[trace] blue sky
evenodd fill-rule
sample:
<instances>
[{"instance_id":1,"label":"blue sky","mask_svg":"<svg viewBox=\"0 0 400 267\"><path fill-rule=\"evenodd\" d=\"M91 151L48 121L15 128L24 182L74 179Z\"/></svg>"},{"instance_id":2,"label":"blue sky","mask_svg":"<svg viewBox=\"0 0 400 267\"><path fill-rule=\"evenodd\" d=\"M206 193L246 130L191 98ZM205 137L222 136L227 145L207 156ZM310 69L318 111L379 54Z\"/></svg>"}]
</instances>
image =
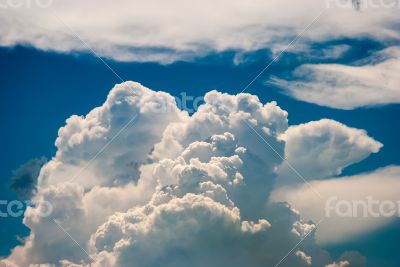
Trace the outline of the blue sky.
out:
<instances>
[{"instance_id":1,"label":"blue sky","mask_svg":"<svg viewBox=\"0 0 400 267\"><path fill-rule=\"evenodd\" d=\"M35 13L15 28L15 35L8 31L0 35L0 82L2 97L0 108L2 122L0 158L3 164L0 170L0 199L10 201L18 198L10 186L14 171L31 159L45 157L50 161L57 151L55 144L59 130L71 115L85 115L105 102L111 88L122 81L101 61L103 60L125 81L135 81L155 91L165 91L178 98L182 93L195 97L202 97L208 92L215 89L222 93L235 94L240 93L299 31L298 22L302 25L312 17L305 8L296 5L287 11L293 18L293 22L287 21L284 14L279 13L281 26L275 26L274 14L264 22L263 15L253 11L228 27L211 15L208 22L197 21L196 11L188 11L188 16L193 13L195 18L186 20L188 24L176 28L163 25L170 20L144 5L142 17L159 15L159 19L151 24L156 30L148 32L146 19L132 18L132 25L122 19L109 17L116 20L115 24L92 17L95 28L86 27L86 23L61 12L66 24L73 24L72 34L58 25L53 25ZM380 168L400 165L400 159L398 155L400 128L398 121L400 113L399 86L396 71L399 57L398 48L400 38L393 33L383 37L379 29L396 32L399 28L392 11L378 15L370 20L364 15L347 10L339 15L345 25L353 16L359 16L357 21L347 27L330 21L336 15L329 13L324 18L326 24L315 29L316 35L306 33L303 39L282 54L245 92L257 96L262 103L276 101L279 107L288 112L289 125L298 125L327 118L341 123L351 128L363 129L369 137L383 144L378 153L369 153L366 158L345 168L338 176L343 177L373 172ZM321 244L335 259L339 259L344 251L357 251L367 258L367 266L400 266L400 259L397 249L400 235L399 220L396 218L389 223L358 236L330 244ZM22 222L22 218L0 218L1 234L0 257L8 257L15 246L23 243L21 239L29 236L30 230ZM80 37L73 38L75 28L102 58L82 48ZM215 24L215 30L205 30L197 35L189 30L200 25L206 28ZM143 35L140 40L124 33L127 28ZM1 11L0 19L6 21L12 16ZM320 87L328 88L322 93L312 91ZM179 258L179 250L167 256ZM371 34L364 34L363 27L370 29ZM31 20L32 29L23 25ZM349 99L340 98L342 90ZM86 4L82 4L80 11L84 13ZM363 191L359 188L351 188L356 192ZM232 16L230 8L225 16ZM346 73L348 66L355 68ZM383 90L373 95L377 88ZM73 252L70 259L77 259ZM121 7L113 7L122 13ZM357 91L365 87L365 93ZM202 15L203 5L198 12ZM367 15L372 10L364 10ZM100 16L104 10L98 10Z\"/></svg>"}]
</instances>

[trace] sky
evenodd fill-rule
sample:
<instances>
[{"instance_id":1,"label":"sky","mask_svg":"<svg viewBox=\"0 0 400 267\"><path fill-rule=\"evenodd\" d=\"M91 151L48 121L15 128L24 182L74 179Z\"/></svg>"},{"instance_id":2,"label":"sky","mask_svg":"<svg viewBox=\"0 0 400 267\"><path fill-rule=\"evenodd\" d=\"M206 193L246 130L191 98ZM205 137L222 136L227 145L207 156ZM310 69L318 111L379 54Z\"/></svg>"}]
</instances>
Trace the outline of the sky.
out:
<instances>
[{"instance_id":1,"label":"sky","mask_svg":"<svg viewBox=\"0 0 400 267\"><path fill-rule=\"evenodd\" d=\"M287 230L275 228L276 236L269 234L279 220L301 226L300 238L312 233L309 241L281 264L301 266L361 266L365 256L367 266L400 266L400 259L396 249L400 233L398 218L369 218L362 220L332 220L311 233L303 229L314 227L322 207L315 203L315 196L268 146L258 133L268 134L268 140L317 190L351 198L372 195L381 200L398 200L400 179L398 149L400 103L398 13L398 7L372 8L366 4L361 11L339 7L328 9L284 54L278 54L319 14L320 4L305 0L304 6L296 3L285 11L274 1L265 5L258 0L246 5L238 1L213 4L206 1L195 9L175 0L162 13L163 4L153 0L130 13L125 8L131 5L127 0L115 7L101 2L86 20L80 18L94 4L90 1L84 4L55 2L46 7L8 8L0 10L1 27L0 44L2 139L0 181L1 200L32 200L38 207L44 199L53 203L55 221L65 234L35 214L37 207L30 207L24 216L1 218L0 256L11 266L33 266L40 263L50 266L86 266L91 259L101 266L128 266L126 262L134 262L138 266L158 266L161 259L174 266L189 264L217 266L217 261L232 266L249 263L249 256L239 253L236 262L204 249L209 241L218 252L237 253L236 249L252 252L255 267L266 263L274 265L279 261L254 251L263 250L282 256L298 241ZM62 181L90 161L87 155L93 155L123 127L130 113L137 113L132 129L127 129L83 174L77 183L66 184ZM157 91L163 91L182 100L182 93L195 98L207 95L204 107L184 113L173 103L173 99ZM148 110L150 101L166 101L173 106L171 113L159 114ZM227 104L229 122L224 111L212 109L214 99L227 99L235 108ZM245 112L257 121L250 130L239 123ZM289 202L301 215L277 205L273 200ZM68 232L87 250L90 257L64 235ZM195 181L200 174L207 173L197 186L188 186L184 180ZM236 239L243 247L223 245L230 239ZM235 188L236 178L242 176L246 186ZM259 203L270 205L268 210L254 211ZM116 203L102 208L100 198ZM175 207L185 211L165 218ZM117 14L103 19L106 8ZM185 238L186 231L195 233L192 241ZM34 180L26 192L27 183L21 177ZM278 241L283 244L274 251L271 246ZM121 79L142 84L121 84ZM144 217L143 221L132 222L134 216ZM131 230L117 231L132 223ZM153 185L157 177L162 189ZM76 223L89 226L78 230ZM223 175L215 171L216 166L222 168ZM212 121L214 115L225 123ZM172 240L165 229L176 235ZM184 7L189 9L186 15L181 14ZM244 90L251 95L238 96ZM155 231L145 232L146 225ZM213 152L205 152L206 147L211 147ZM220 95L212 90L231 95ZM307 12L307 4L313 12ZM263 105L272 101L277 104Z\"/></svg>"}]
</instances>

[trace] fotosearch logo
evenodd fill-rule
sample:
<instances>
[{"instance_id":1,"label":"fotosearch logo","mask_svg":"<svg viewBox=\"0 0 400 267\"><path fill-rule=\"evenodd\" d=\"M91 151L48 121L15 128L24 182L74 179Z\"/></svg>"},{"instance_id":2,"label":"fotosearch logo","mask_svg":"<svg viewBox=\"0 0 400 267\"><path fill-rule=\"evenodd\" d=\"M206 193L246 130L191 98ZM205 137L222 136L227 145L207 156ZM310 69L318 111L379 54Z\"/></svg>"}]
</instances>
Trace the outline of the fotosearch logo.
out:
<instances>
[{"instance_id":1,"label":"fotosearch logo","mask_svg":"<svg viewBox=\"0 0 400 267\"><path fill-rule=\"evenodd\" d=\"M0 218L3 218L14 217L14 218L23 216L25 209L25 207L32 207L32 206L30 201L26 201L12 200L13 201L5 200L0 200ZM46 201L42 201L36 206L38 207L36 210L37 214L41 217L48 217L52 212L53 211L53 207L50 202Z\"/></svg>"},{"instance_id":2,"label":"fotosearch logo","mask_svg":"<svg viewBox=\"0 0 400 267\"><path fill-rule=\"evenodd\" d=\"M375 199L371 196L366 197L365 199L355 200L341 200L336 196L330 198L326 201L325 212L325 216L328 217L336 216L339 217L373 217L377 218L382 217L392 217L396 216L400 217L400 200L396 201L388 200L381 200Z\"/></svg>"},{"instance_id":3,"label":"fotosearch logo","mask_svg":"<svg viewBox=\"0 0 400 267\"><path fill-rule=\"evenodd\" d=\"M10 9L29 8L47 8L51 6L53 2L53 0L0 0L0 8L5 9Z\"/></svg>"},{"instance_id":4,"label":"fotosearch logo","mask_svg":"<svg viewBox=\"0 0 400 267\"><path fill-rule=\"evenodd\" d=\"M376 8L374 9L383 8L387 9L394 8L400 8L400 0L326 0L326 7L329 8L335 7L340 8L356 9L357 10L363 9L367 9Z\"/></svg>"}]
</instances>

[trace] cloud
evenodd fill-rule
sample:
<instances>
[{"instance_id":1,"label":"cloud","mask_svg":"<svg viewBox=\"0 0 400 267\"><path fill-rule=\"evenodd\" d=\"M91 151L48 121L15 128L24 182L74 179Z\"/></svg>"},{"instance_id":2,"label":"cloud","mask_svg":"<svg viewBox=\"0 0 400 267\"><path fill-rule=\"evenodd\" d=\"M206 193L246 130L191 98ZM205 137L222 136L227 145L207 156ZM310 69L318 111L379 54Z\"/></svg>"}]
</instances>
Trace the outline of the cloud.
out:
<instances>
[{"instance_id":1,"label":"cloud","mask_svg":"<svg viewBox=\"0 0 400 267\"><path fill-rule=\"evenodd\" d=\"M271 201L284 201L289 203L297 210L301 213L304 219L319 220L324 219L324 221L317 230L317 236L318 242L324 244L337 243L351 239L383 227L395 221L398 217L398 213L387 216L383 213L375 217L373 213L368 213L366 217L363 210L354 208L355 216L342 216L346 211L348 206L347 203L356 203L353 201L359 201L362 203L368 203L368 199L382 203L389 202L394 203L398 203L400 190L400 166L388 166L369 173L319 181L311 181L310 186L304 185L290 186L278 188L271 196ZM346 205L342 211L336 212L329 209L330 205L335 205L335 203L343 203L339 205ZM379 212L376 207L371 206L371 209L374 213ZM321 200L314 192L318 192L322 197Z\"/></svg>"},{"instance_id":2,"label":"cloud","mask_svg":"<svg viewBox=\"0 0 400 267\"><path fill-rule=\"evenodd\" d=\"M362 12L356 12L352 7L351 2L306 0L295 2L287 0L259 1L246 2L235 0L190 2L181 0L167 1L120 1L116 4L111 4L107 1L65 1L35 1L15 6L15 2L3 3L0 15L0 45L10 47L18 44L29 45L40 49L65 52L89 51L86 44L101 56L123 61L150 61L168 63L179 60L188 60L211 53L229 50L250 51L267 48L274 50L281 50L325 9L328 9L311 28L304 33L301 40L315 42L347 37L352 38L369 37L380 40L399 39L397 27L398 7L377 6L365 8Z\"/></svg>"},{"instance_id":3,"label":"cloud","mask_svg":"<svg viewBox=\"0 0 400 267\"><path fill-rule=\"evenodd\" d=\"M328 254L315 243L315 223L303 220L300 214L286 204L266 203L276 180L275 170L282 164L282 160L252 136L252 130L249 125L266 138L280 153L284 152L285 143L279 137L288 130L287 112L278 107L275 102L262 104L257 97L249 94L228 95L213 91L206 94L205 103L191 116L177 108L171 95L161 92L155 92L137 83L127 82L114 87L103 105L93 110L85 117L72 116L59 131L56 155L41 169L37 193L33 199L33 206L26 209L24 221L31 231L24 244L15 248L3 263L12 263L21 267L43 265L52 266L88 266L92 258L98 266L159 266L161 261L165 266L241 266L248 265L255 266L276 265L296 244L302 243L281 262L280 266L324 266L334 262ZM50 217L40 216L44 203L51 203L53 210ZM57 224L89 253L91 258L75 244ZM134 117L134 124L126 124Z\"/></svg>"},{"instance_id":4,"label":"cloud","mask_svg":"<svg viewBox=\"0 0 400 267\"><path fill-rule=\"evenodd\" d=\"M328 265L325 267L349 267L349 262L347 261L341 261L337 263L336 262Z\"/></svg>"},{"instance_id":5,"label":"cloud","mask_svg":"<svg viewBox=\"0 0 400 267\"><path fill-rule=\"evenodd\" d=\"M361 255L357 252L353 251L350 251L343 253L338 261L327 265L326 267L359 267L366 266L367 262L366 258ZM351 265L350 263L351 261Z\"/></svg>"},{"instance_id":6,"label":"cloud","mask_svg":"<svg viewBox=\"0 0 400 267\"><path fill-rule=\"evenodd\" d=\"M239 210L233 207L229 208L210 198L202 195L187 194L181 198L173 198L165 203L156 205L152 203L144 207L110 217L107 223L101 226L92 238L97 251L102 251L115 261L112 265L119 266L131 266L132 262L139 266L158 266L162 259L164 266L185 266L189 264L195 266L216 266L220 264L232 266L241 266L248 264L255 266L264 266L266 262L278 262L281 256L280 252L289 249L298 236L274 227L265 219L255 222L241 221ZM307 262L300 257L290 257L289 261L298 266L308 266ZM271 247L272 243L282 238L286 238L286 242L280 246ZM168 197L168 193L159 197L164 199ZM287 221L289 225L294 221Z\"/></svg>"},{"instance_id":7,"label":"cloud","mask_svg":"<svg viewBox=\"0 0 400 267\"><path fill-rule=\"evenodd\" d=\"M299 172L306 180L322 179L340 175L343 169L366 158L372 153L377 153L383 145L367 135L367 133L363 130L352 128L333 120L323 119L322 120L309 122L304 124L292 126L280 137L285 143L285 154L287 161L279 166L278 171L278 176L276 187L289 184L303 183L304 182L298 175Z\"/></svg>"},{"instance_id":8,"label":"cloud","mask_svg":"<svg viewBox=\"0 0 400 267\"><path fill-rule=\"evenodd\" d=\"M306 64L297 68L294 73L294 79L290 80L285 80L274 78L272 82L282 88L285 93L299 100L323 106L340 109L353 109L366 106L371 106L400 103L400 79L398 74L400 71L400 46L394 46L385 49L369 58L361 65L354 66L335 64Z\"/></svg>"},{"instance_id":9,"label":"cloud","mask_svg":"<svg viewBox=\"0 0 400 267\"><path fill-rule=\"evenodd\" d=\"M10 186L15 192L20 199L25 200L29 200L32 196L36 194L37 188L37 183L40 170L43 165L47 162L46 158L42 157L37 159L32 159L22 165L17 169L13 171L13 175L10 180L11 180Z\"/></svg>"},{"instance_id":10,"label":"cloud","mask_svg":"<svg viewBox=\"0 0 400 267\"><path fill-rule=\"evenodd\" d=\"M170 123L181 120L188 116L187 112L182 112L176 107L174 98L169 94L162 92L155 92L136 83L128 82L114 88L110 93L105 103L100 107L94 109L85 116L72 116L66 121L66 125L60 129L56 142L57 150L56 158L43 168L45 172L39 181L44 184L50 184L67 179L75 179L70 174L74 171L81 176L86 176L83 182L84 186L119 184L125 184L131 181L136 181L139 177L139 166L149 160L149 154L153 148L154 144L160 140L164 130ZM99 153L101 147L106 149L108 153Z\"/></svg>"}]
</instances>

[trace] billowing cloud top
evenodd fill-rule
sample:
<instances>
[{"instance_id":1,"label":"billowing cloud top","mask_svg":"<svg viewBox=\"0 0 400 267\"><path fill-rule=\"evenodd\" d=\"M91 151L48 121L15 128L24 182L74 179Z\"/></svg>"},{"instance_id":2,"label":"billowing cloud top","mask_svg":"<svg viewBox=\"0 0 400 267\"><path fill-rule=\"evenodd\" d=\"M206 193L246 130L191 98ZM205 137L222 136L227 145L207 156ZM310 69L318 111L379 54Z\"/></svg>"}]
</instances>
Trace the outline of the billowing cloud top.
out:
<instances>
[{"instance_id":1,"label":"billowing cloud top","mask_svg":"<svg viewBox=\"0 0 400 267\"><path fill-rule=\"evenodd\" d=\"M152 0L148 1L128 0L119 1L110 5L108 1L76 1L41 0L37 1L18 2L10 1L1 4L0 13L0 46L13 46L17 44L27 44L40 49L65 52L78 51L89 51L89 47L101 56L124 61L153 61L166 63L205 55L209 53L227 50L252 51L263 48L281 49L325 10L310 30L304 33L305 40L320 41L346 37L356 38L361 37L371 37L382 40L399 38L399 33L396 27L398 20L398 3L394 1L366 1L368 6L363 7L363 12L355 12L351 0L337 1L304 0L300 1L280 0L261 1L257 0L247 1L232 0L214 1L210 0L198 1L186 1L182 0L166 1Z\"/></svg>"},{"instance_id":2,"label":"billowing cloud top","mask_svg":"<svg viewBox=\"0 0 400 267\"><path fill-rule=\"evenodd\" d=\"M205 103L191 116L177 108L172 96L166 93L153 91L137 83L128 82L113 87L104 105L94 109L84 117L72 116L60 130L56 143L58 152L41 170L38 183L38 191L33 200L35 205L27 209L23 222L32 230L23 245L15 248L10 256L2 261L9 266L86 266L90 264L104 267L129 266L264 266L332 266L336 264L358 266L362 259L354 254L346 254L334 263L330 256L316 244L314 235L315 223L303 221L300 214L284 203L266 203L277 178L276 172L284 162L274 153L285 154L285 142L296 140L315 143L322 134L320 150L326 148L334 156L338 153L328 145L326 140L335 140L345 146L353 146L348 157L337 163L329 174L378 150L381 145L364 133L332 121L323 121L288 129L288 114L274 102L262 104L257 97L249 94L228 95L213 91L206 94ZM255 130L274 148L274 152L253 136ZM45 203L53 208L49 216L43 217ZM303 126L314 129L310 136L302 131ZM290 150L297 151L292 142ZM284 256L296 246L296 250ZM321 167L325 163L321 157Z\"/></svg>"},{"instance_id":3,"label":"billowing cloud top","mask_svg":"<svg viewBox=\"0 0 400 267\"><path fill-rule=\"evenodd\" d=\"M298 173L307 178L307 180L322 179L336 176L341 174L343 169L348 166L364 159L372 153L378 152L382 146L382 144L369 137L364 130L356 129L348 127L334 120L323 119L319 121L314 121L307 123L290 127L280 138L285 141L285 153L287 160L291 164L284 164L280 165L278 170L279 178L277 182L280 186L286 184L297 184L305 182L298 178Z\"/></svg>"}]
</instances>

